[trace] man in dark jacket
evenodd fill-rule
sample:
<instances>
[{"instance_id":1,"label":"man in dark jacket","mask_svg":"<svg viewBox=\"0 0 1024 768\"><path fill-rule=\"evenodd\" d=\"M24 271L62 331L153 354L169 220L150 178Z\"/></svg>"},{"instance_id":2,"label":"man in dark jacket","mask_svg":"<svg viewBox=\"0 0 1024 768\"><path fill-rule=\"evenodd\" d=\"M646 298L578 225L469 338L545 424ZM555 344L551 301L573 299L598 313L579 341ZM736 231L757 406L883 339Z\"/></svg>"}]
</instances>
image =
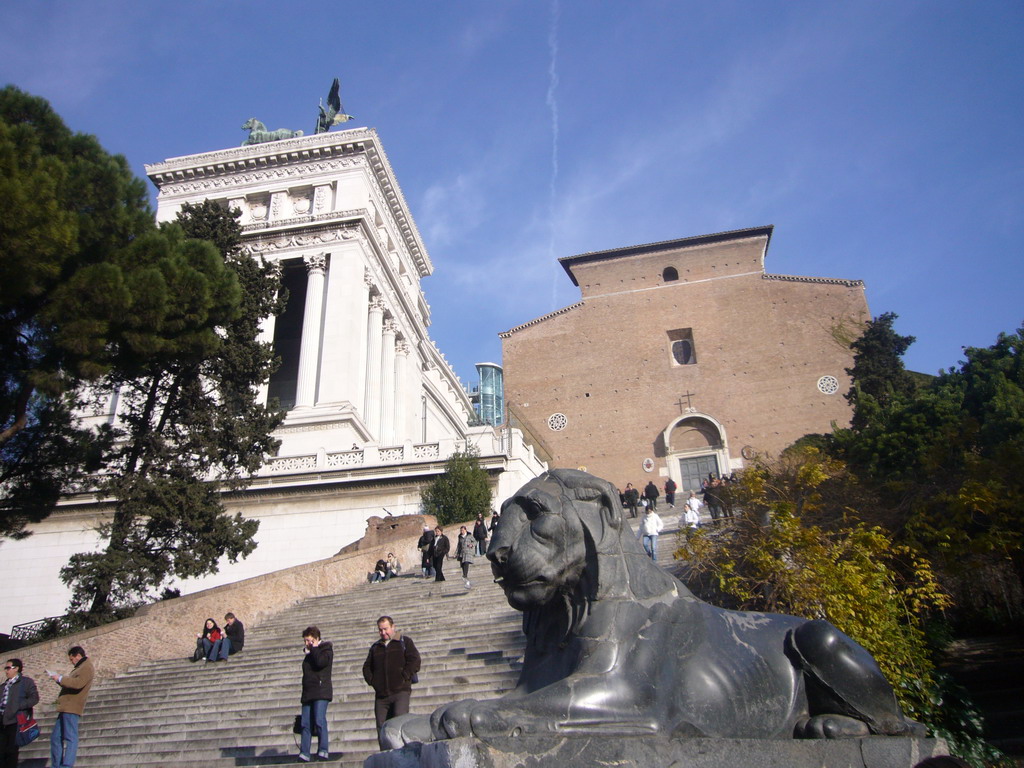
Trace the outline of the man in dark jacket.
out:
<instances>
[{"instance_id":1,"label":"man in dark jacket","mask_svg":"<svg viewBox=\"0 0 1024 768\"><path fill-rule=\"evenodd\" d=\"M364 679L375 690L375 717L379 743L381 750L385 749L381 736L381 729L385 721L408 712L413 678L419 672L421 661L420 656L411 638L403 637L395 628L391 616L381 616L376 623L380 639L371 646L362 670Z\"/></svg>"},{"instance_id":2,"label":"man in dark jacket","mask_svg":"<svg viewBox=\"0 0 1024 768\"><path fill-rule=\"evenodd\" d=\"M655 512L657 505L657 501L660 495L660 493L656 485L650 480L645 487L643 495L647 501L647 508Z\"/></svg>"},{"instance_id":3,"label":"man in dark jacket","mask_svg":"<svg viewBox=\"0 0 1024 768\"><path fill-rule=\"evenodd\" d=\"M640 497L639 491L633 487L631 483L627 483L626 489L623 494L625 506L629 509L632 518L636 518Z\"/></svg>"},{"instance_id":4,"label":"man in dark jacket","mask_svg":"<svg viewBox=\"0 0 1024 768\"><path fill-rule=\"evenodd\" d=\"M0 733L0 765L4 768L15 768L18 762L19 749L16 740L18 726L17 715L23 712L31 716L33 707L39 702L37 687L32 679L22 674L23 665L20 659L12 658L4 663L5 680L0 686L0 722L2 726Z\"/></svg>"},{"instance_id":5,"label":"man in dark jacket","mask_svg":"<svg viewBox=\"0 0 1024 768\"><path fill-rule=\"evenodd\" d=\"M221 643L217 657L212 660L219 661L227 661L229 656L237 653L241 651L244 645L244 626L242 622L237 619L233 613L230 612L225 615L225 624L223 631L225 636Z\"/></svg>"},{"instance_id":6,"label":"man in dark jacket","mask_svg":"<svg viewBox=\"0 0 1024 768\"><path fill-rule=\"evenodd\" d=\"M309 626L303 633L304 649L305 655L302 666L301 721L301 738L299 760L307 762L311 759L310 754L312 735L311 725L314 724L318 732L318 756L325 760L329 758L328 734L326 717L327 705L333 698L332 678L333 648L330 642L322 641L320 630L315 626Z\"/></svg>"},{"instance_id":7,"label":"man in dark jacket","mask_svg":"<svg viewBox=\"0 0 1024 768\"><path fill-rule=\"evenodd\" d=\"M488 535L487 527L482 514L478 514L473 529L473 537L476 543L476 555L481 556L486 555L486 550Z\"/></svg>"}]
</instances>

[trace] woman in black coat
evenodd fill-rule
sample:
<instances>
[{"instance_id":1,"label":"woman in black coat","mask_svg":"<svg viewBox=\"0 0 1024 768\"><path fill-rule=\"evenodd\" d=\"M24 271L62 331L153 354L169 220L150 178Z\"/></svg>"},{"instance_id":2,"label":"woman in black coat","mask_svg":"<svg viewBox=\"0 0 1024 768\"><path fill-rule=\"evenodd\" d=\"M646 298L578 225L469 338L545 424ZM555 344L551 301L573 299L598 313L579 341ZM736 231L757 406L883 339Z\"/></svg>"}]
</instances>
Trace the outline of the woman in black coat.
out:
<instances>
[{"instance_id":1,"label":"woman in black coat","mask_svg":"<svg viewBox=\"0 0 1024 768\"><path fill-rule=\"evenodd\" d=\"M305 656L302 666L301 720L301 739L299 759L307 762L311 760L310 753L312 737L312 726L315 725L318 733L318 756L325 760L329 758L328 733L326 717L327 705L333 698L332 678L333 648L329 641L322 641L320 631L315 625L304 629L303 636Z\"/></svg>"},{"instance_id":2,"label":"woman in black coat","mask_svg":"<svg viewBox=\"0 0 1024 768\"><path fill-rule=\"evenodd\" d=\"M444 535L441 527L437 526L434 532L435 534L432 545L432 562L435 573L435 581L444 581L446 580L443 574L443 568L444 562L450 550L450 543L447 537Z\"/></svg>"}]
</instances>

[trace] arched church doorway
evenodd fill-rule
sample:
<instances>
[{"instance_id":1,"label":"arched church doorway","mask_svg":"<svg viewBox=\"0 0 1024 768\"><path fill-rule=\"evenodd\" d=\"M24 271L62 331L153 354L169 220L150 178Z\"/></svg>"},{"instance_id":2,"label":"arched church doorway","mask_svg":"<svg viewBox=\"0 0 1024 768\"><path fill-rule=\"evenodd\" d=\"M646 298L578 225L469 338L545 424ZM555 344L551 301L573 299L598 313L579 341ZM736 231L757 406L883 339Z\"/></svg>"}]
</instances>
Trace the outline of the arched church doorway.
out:
<instances>
[{"instance_id":1,"label":"arched church doorway","mask_svg":"<svg viewBox=\"0 0 1024 768\"><path fill-rule=\"evenodd\" d=\"M701 481L711 475L720 476L728 471L729 464L727 445L724 430L717 420L703 414L688 414L673 421L665 430L666 462L669 474L676 482L680 492L685 494L692 490L700 492Z\"/></svg>"}]
</instances>

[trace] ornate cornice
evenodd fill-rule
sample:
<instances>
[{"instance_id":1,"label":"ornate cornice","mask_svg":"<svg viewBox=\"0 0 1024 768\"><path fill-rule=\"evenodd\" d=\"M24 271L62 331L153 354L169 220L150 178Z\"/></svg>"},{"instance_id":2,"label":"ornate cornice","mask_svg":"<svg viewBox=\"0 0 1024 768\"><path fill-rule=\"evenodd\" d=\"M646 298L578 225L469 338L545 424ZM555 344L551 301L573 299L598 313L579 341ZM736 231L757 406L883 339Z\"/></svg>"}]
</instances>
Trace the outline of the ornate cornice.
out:
<instances>
[{"instance_id":1,"label":"ornate cornice","mask_svg":"<svg viewBox=\"0 0 1024 768\"><path fill-rule=\"evenodd\" d=\"M378 139L375 131L365 128L358 128L253 145L246 145L233 148L171 158L159 163L145 165L146 173L159 188L171 181L195 177L229 175L260 167L282 166L361 153L366 151L367 143L374 144Z\"/></svg>"},{"instance_id":2,"label":"ornate cornice","mask_svg":"<svg viewBox=\"0 0 1024 768\"><path fill-rule=\"evenodd\" d=\"M342 226L320 227L312 230L308 229L297 231L250 236L245 238L245 246L252 254L265 255L272 252L316 246L321 246L361 238L362 236L357 223L350 223Z\"/></svg>"},{"instance_id":3,"label":"ornate cornice","mask_svg":"<svg viewBox=\"0 0 1024 768\"><path fill-rule=\"evenodd\" d=\"M364 167L368 165L367 159L362 156L327 161L307 162L293 165L239 172L231 175L193 176L184 175L184 179L161 183L154 175L149 176L159 188L162 193L170 195L187 194L195 192L224 191L271 181L290 180L316 174L322 174L354 167ZM207 169L203 168L193 170L204 171Z\"/></svg>"},{"instance_id":4,"label":"ornate cornice","mask_svg":"<svg viewBox=\"0 0 1024 768\"><path fill-rule=\"evenodd\" d=\"M306 176L358 165L366 165L374 176L382 202L389 208L398 230L421 277L432 273L432 265L391 166L375 131L367 128L358 128L168 159L164 162L145 165L146 173L163 195L184 194L234 189L247 184Z\"/></svg>"},{"instance_id":5,"label":"ornate cornice","mask_svg":"<svg viewBox=\"0 0 1024 768\"><path fill-rule=\"evenodd\" d=\"M766 280L796 282L839 285L850 287L864 287L864 282L861 280L853 280L833 278L811 277L798 276L774 274L765 274L761 277Z\"/></svg>"},{"instance_id":6,"label":"ornate cornice","mask_svg":"<svg viewBox=\"0 0 1024 768\"><path fill-rule=\"evenodd\" d=\"M585 302L580 302L563 308L530 321L498 334L500 338L506 338L519 331L575 309L583 306Z\"/></svg>"}]
</instances>

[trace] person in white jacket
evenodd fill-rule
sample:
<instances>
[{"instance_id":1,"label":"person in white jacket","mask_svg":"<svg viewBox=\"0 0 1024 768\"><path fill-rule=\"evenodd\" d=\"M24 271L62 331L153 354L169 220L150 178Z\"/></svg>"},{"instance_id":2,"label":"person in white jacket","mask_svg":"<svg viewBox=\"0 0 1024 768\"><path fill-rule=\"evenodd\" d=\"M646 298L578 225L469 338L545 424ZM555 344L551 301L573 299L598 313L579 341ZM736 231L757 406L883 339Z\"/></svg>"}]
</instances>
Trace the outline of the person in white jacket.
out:
<instances>
[{"instance_id":1,"label":"person in white jacket","mask_svg":"<svg viewBox=\"0 0 1024 768\"><path fill-rule=\"evenodd\" d=\"M691 491L684 507L686 507L683 518L687 526L691 528L698 528L700 521L700 513L701 501L697 497L695 492Z\"/></svg>"},{"instance_id":2,"label":"person in white jacket","mask_svg":"<svg viewBox=\"0 0 1024 768\"><path fill-rule=\"evenodd\" d=\"M638 530L638 538L640 538L645 550L652 560L656 560L656 553L658 536L663 528L663 523L659 515L648 506L645 511Z\"/></svg>"}]
</instances>

